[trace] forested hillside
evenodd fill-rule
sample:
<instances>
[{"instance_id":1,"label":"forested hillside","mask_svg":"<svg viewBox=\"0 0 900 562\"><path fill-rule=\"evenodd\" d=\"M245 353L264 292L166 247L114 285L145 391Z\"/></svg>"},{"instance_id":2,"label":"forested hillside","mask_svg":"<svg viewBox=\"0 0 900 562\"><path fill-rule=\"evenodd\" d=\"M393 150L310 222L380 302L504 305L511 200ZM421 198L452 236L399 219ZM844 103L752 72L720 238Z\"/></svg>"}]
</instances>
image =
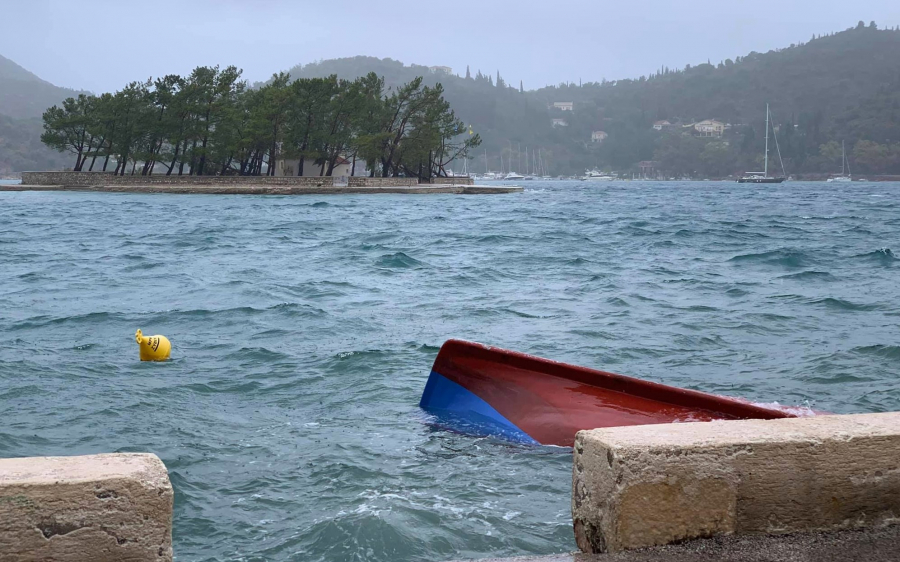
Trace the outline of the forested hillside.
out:
<instances>
[{"instance_id":1,"label":"forested hillside","mask_svg":"<svg viewBox=\"0 0 900 562\"><path fill-rule=\"evenodd\" d=\"M542 89L532 94L544 103L562 100L576 102L568 133L574 138L589 138L591 130L605 130L609 139L590 153L602 164L626 171L638 160L655 159L673 173L691 173L697 169L701 175L723 175L757 167L763 151L765 104L770 103L788 173L840 171L840 142L845 139L851 161L857 161L856 170L868 173L900 173L900 75L900 31L879 30L873 23L764 54L755 53L714 64L707 63L677 71L662 69L652 77ZM716 119L731 126L720 141L651 130L654 121L665 120L681 125L705 119Z\"/></svg>"},{"instance_id":2,"label":"forested hillside","mask_svg":"<svg viewBox=\"0 0 900 562\"><path fill-rule=\"evenodd\" d=\"M0 56L0 174L29 169L53 169L63 166L65 159L59 154L40 143L41 125L41 115L49 107L60 102L64 99L77 93L73 90L58 87L44 81L7 58Z\"/></svg>"},{"instance_id":3,"label":"forested hillside","mask_svg":"<svg viewBox=\"0 0 900 562\"><path fill-rule=\"evenodd\" d=\"M709 61L676 70L663 68L649 77L562 85L531 90L496 69L458 68L451 74L389 59L358 57L322 61L290 69L291 78L323 78L334 75L351 81L374 71L392 89L423 75L425 85L442 84L445 98L456 113L483 141L470 161L469 170L500 169L501 153L506 170L511 159L517 171L524 172L524 152L539 149L550 174L581 174L585 169L602 168L626 174L637 170L637 162L652 160L665 176L723 177L759 168L763 157L765 106L769 102L788 174L827 174L841 171L840 143L844 140L853 171L860 174L900 174L900 30L879 30L874 23L860 24L852 28L766 53L751 53L733 60ZM50 85L0 57L0 82L0 114L6 113L16 121L0 120L0 171L43 161L55 167L46 149L33 147L41 129L35 121L19 121L34 116L73 92ZM708 118L727 125L721 137L702 137L689 125ZM573 102L573 112L550 108L553 102ZM607 134L602 142L590 142L593 131ZM654 122L665 120L673 126L654 131Z\"/></svg>"},{"instance_id":4,"label":"forested hillside","mask_svg":"<svg viewBox=\"0 0 900 562\"><path fill-rule=\"evenodd\" d=\"M878 30L874 22L767 53L752 53L734 60L708 62L678 70L663 68L653 75L633 79L562 85L520 92L518 80L507 84L501 73L482 75L479 70L451 75L391 60L362 57L324 61L291 69L293 76L325 76L331 74L351 78L372 70L386 78L387 84L398 84L418 74L430 81L443 83L447 97L460 117L481 134L484 143L472 163L476 170L483 170L486 150L489 169L499 169L500 154L518 163L526 147L540 149L553 174L579 173L588 168L601 167L625 173L635 170L639 160L656 160L667 174L721 177L759 167L763 155L765 107L769 102L788 174L840 171L840 141L845 140L853 167L863 173L900 173L900 30ZM705 138L683 133L687 124L711 118L730 125L722 138ZM566 112L547 108L554 102L574 102L574 111ZM651 128L660 119L678 125L662 132ZM592 131L603 131L609 135L603 143L591 143ZM567 126L551 127L552 118L565 119Z\"/></svg>"}]
</instances>

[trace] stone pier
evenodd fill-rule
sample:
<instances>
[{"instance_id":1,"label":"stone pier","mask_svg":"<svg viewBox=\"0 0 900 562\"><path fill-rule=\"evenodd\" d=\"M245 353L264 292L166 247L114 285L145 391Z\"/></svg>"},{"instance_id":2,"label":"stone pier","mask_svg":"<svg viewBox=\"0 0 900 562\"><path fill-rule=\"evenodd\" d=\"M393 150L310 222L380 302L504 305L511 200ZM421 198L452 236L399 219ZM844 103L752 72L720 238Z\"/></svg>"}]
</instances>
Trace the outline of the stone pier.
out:
<instances>
[{"instance_id":1,"label":"stone pier","mask_svg":"<svg viewBox=\"0 0 900 562\"><path fill-rule=\"evenodd\" d=\"M104 454L85 456L0 459L0 562L52 561L59 562L171 562L173 554L171 538L173 491L164 464L157 456L150 454Z\"/></svg>"},{"instance_id":2,"label":"stone pier","mask_svg":"<svg viewBox=\"0 0 900 562\"><path fill-rule=\"evenodd\" d=\"M516 186L479 186L474 184L471 178L436 178L430 183L421 183L415 178L374 178L357 176L346 178L325 177L211 176L120 176L103 172L22 172L22 184L0 185L0 191L79 191L133 193L212 194L277 195L383 194L499 194L521 192L524 188Z\"/></svg>"}]
</instances>

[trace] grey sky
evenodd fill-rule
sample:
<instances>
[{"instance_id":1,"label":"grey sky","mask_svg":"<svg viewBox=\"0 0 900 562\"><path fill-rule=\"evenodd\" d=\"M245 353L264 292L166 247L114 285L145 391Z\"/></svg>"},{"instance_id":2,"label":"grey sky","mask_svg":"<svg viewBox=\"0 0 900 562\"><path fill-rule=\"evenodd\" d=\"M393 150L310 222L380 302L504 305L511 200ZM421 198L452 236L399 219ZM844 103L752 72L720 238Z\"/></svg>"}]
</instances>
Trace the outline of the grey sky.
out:
<instances>
[{"instance_id":1,"label":"grey sky","mask_svg":"<svg viewBox=\"0 0 900 562\"><path fill-rule=\"evenodd\" d=\"M516 2L400 0L321 2L283 0L0 0L0 53L56 85L99 91L112 91L133 80L173 73L187 73L196 65L233 64L244 69L244 77L255 82L299 63L362 54L428 65L446 65L463 74L466 65L494 74L498 69L507 81L516 85L521 78L528 89L566 81L612 79L647 74L664 65L678 68L710 59L714 62L755 50L761 52L855 25L858 20L874 20L882 27L900 25L900 3L896 0L755 0L632 1L570 0L565 2L522 0Z\"/></svg>"}]
</instances>

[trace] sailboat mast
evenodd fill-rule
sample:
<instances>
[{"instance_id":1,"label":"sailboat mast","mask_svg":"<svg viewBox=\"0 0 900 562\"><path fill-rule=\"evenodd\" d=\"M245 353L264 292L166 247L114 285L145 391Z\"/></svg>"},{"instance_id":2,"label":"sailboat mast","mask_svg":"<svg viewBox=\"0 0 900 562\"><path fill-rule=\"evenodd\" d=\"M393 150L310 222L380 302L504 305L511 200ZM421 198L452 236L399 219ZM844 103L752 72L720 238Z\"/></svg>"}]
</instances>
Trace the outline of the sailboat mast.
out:
<instances>
[{"instance_id":1,"label":"sailboat mast","mask_svg":"<svg viewBox=\"0 0 900 562\"><path fill-rule=\"evenodd\" d=\"M766 131L765 154L765 161L764 176L768 177L767 169L768 159L768 144L769 122L769 106L767 102L766 111Z\"/></svg>"},{"instance_id":2,"label":"sailboat mast","mask_svg":"<svg viewBox=\"0 0 900 562\"><path fill-rule=\"evenodd\" d=\"M842 140L842 169L841 176L845 175L844 169L845 171L845 163L846 159L845 152L845 142L846 141Z\"/></svg>"}]
</instances>

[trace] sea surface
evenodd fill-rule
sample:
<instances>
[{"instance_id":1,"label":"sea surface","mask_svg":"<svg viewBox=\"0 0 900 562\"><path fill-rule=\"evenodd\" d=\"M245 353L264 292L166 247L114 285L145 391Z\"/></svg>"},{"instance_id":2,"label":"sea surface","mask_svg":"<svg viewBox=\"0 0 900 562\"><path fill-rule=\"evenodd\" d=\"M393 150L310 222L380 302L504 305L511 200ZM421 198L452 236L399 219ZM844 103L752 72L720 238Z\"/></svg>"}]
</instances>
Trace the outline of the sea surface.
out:
<instances>
[{"instance_id":1,"label":"sea surface","mask_svg":"<svg viewBox=\"0 0 900 562\"><path fill-rule=\"evenodd\" d=\"M432 362L446 338L463 338L693 389L834 413L900 410L900 184L786 184L757 186L710 182L628 183L528 182L524 193L492 196L431 195L247 196L25 192L0 194L0 456L70 455L119 451L151 451L165 460L175 491L174 546L177 560L423 561L565 552L575 549L570 516L570 450L521 446L456 434L430 426L417 405ZM168 363L140 363L133 333L168 335L175 347Z\"/></svg>"}]
</instances>

